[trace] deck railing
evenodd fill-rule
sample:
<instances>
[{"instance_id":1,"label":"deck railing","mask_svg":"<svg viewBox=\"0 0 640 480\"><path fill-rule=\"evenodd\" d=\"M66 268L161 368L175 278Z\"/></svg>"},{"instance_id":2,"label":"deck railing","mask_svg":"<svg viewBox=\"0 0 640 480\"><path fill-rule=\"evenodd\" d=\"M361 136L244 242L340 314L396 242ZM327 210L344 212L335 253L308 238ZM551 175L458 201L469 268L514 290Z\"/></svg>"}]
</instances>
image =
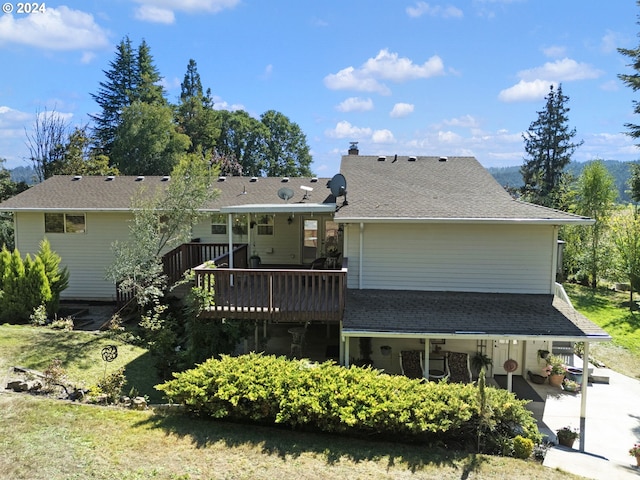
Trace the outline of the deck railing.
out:
<instances>
[{"instance_id":1,"label":"deck railing","mask_svg":"<svg viewBox=\"0 0 640 480\"><path fill-rule=\"evenodd\" d=\"M224 318L302 322L307 321L341 321L345 306L347 269L345 260L340 270L281 269L209 268L202 266L194 268L197 285L213 292L213 305L201 315L210 318Z\"/></svg>"},{"instance_id":2,"label":"deck railing","mask_svg":"<svg viewBox=\"0 0 640 480\"><path fill-rule=\"evenodd\" d=\"M202 264L208 261L212 261L217 266L229 266L229 244L209 243L190 242L180 245L163 256L163 272L167 277L167 284L172 285L180 279L187 270ZM248 244L233 244L233 263L235 268L245 268L248 266L247 261ZM133 292L122 292L116 284L116 303L120 307L131 301L134 295Z\"/></svg>"},{"instance_id":3,"label":"deck railing","mask_svg":"<svg viewBox=\"0 0 640 480\"><path fill-rule=\"evenodd\" d=\"M213 261L217 266L229 265L229 245L220 243L205 243L192 242L183 244L164 255L163 260L164 273L167 275L169 284L173 284L181 278L185 271L209 261ZM234 267L239 268L247 268L247 249L249 247L245 244L234 244Z\"/></svg>"}]
</instances>

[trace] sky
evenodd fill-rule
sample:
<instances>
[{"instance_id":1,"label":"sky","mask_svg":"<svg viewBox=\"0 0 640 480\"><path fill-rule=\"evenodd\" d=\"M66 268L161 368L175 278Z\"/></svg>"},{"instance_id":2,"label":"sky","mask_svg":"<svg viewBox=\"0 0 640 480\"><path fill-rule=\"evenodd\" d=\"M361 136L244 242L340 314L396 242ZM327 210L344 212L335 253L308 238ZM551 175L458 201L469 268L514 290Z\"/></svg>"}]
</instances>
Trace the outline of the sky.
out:
<instances>
[{"instance_id":1,"label":"sky","mask_svg":"<svg viewBox=\"0 0 640 480\"><path fill-rule=\"evenodd\" d=\"M638 161L640 153L624 124L640 122L640 117L633 114L633 101L640 97L618 79L620 73L633 73L630 60L616 50L640 46L638 18L640 10L635 1L479 0L431 2L411 0L59 0L23 4L2 0L0 17L0 154L6 168L29 165L26 132L31 132L38 112L56 111L73 127L90 123L90 115L100 113L91 95L96 93L120 41L128 35L135 49L144 39L149 46L169 101L176 103L189 60L195 59L204 89L210 88L217 109L244 110L257 118L269 109L279 111L304 132L313 157L312 172L327 178L339 172L340 158L356 140L361 155L396 155L475 156L484 167L521 166L525 154L522 135L537 118L551 85L562 84L563 93L569 97L569 127L576 129L575 141L584 140L572 157L576 162L596 159Z\"/></svg>"}]
</instances>

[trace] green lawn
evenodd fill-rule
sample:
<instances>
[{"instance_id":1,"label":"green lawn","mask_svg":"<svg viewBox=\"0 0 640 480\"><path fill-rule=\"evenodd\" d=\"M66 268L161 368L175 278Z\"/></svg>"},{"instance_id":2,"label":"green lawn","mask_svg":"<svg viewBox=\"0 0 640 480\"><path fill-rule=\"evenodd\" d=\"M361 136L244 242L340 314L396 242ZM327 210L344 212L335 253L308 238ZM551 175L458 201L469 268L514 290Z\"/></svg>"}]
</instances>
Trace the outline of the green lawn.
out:
<instances>
[{"instance_id":1,"label":"green lawn","mask_svg":"<svg viewBox=\"0 0 640 480\"><path fill-rule=\"evenodd\" d=\"M152 400L159 401L162 396L152 387L160 381L155 374L150 357L146 350L111 338L104 333L98 333L78 331L60 331L47 328L5 324L0 326L0 372L6 372L9 367L20 366L42 371L55 359L60 359L71 383L79 387L87 388L108 374L124 366L127 379L125 394L134 386L140 393L149 395ZM106 345L117 345L118 355L114 361L108 363L103 361L101 351Z\"/></svg>"},{"instance_id":2,"label":"green lawn","mask_svg":"<svg viewBox=\"0 0 640 480\"><path fill-rule=\"evenodd\" d=\"M629 292L617 292L604 288L594 291L590 288L573 284L565 284L564 287L575 308L609 333L612 338L612 342L600 344L593 343L591 356L606 364L610 368L626 375L636 378L640 378L640 311L630 311L629 306Z\"/></svg>"}]
</instances>

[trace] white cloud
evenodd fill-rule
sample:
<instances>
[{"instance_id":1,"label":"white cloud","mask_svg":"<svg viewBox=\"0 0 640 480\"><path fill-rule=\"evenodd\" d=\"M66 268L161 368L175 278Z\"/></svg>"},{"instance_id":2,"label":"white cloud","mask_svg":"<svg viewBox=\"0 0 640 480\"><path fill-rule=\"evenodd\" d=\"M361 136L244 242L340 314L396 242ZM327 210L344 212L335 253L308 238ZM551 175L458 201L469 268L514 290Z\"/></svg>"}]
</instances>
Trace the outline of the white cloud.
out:
<instances>
[{"instance_id":1,"label":"white cloud","mask_svg":"<svg viewBox=\"0 0 640 480\"><path fill-rule=\"evenodd\" d=\"M335 74L327 75L324 79L324 83L326 87L332 90L351 90L378 93L382 95L390 95L390 89L373 78L366 78L361 71L357 71L352 67L348 67Z\"/></svg>"},{"instance_id":2,"label":"white cloud","mask_svg":"<svg viewBox=\"0 0 640 480\"><path fill-rule=\"evenodd\" d=\"M544 80L525 81L521 80L519 83L507 89L501 91L498 96L499 100L505 102L528 101L537 100L544 97L549 91L551 85L557 86L555 83Z\"/></svg>"},{"instance_id":3,"label":"white cloud","mask_svg":"<svg viewBox=\"0 0 640 480\"><path fill-rule=\"evenodd\" d=\"M331 138L355 138L368 137L372 134L372 130L369 128L362 128L354 126L346 121L342 121L337 124L335 128L330 130L324 131L326 135Z\"/></svg>"},{"instance_id":4,"label":"white cloud","mask_svg":"<svg viewBox=\"0 0 640 480\"><path fill-rule=\"evenodd\" d=\"M271 77L273 73L273 66L272 64L268 64L265 68L261 76L262 79L266 80L270 78L272 78Z\"/></svg>"},{"instance_id":5,"label":"white cloud","mask_svg":"<svg viewBox=\"0 0 640 480\"><path fill-rule=\"evenodd\" d=\"M518 72L518 77L526 81L531 81L539 79L557 81L557 82L578 80L591 79L597 78L604 73L585 63L580 63L568 58L565 58L554 62L546 62L543 66L525 70Z\"/></svg>"},{"instance_id":6,"label":"white cloud","mask_svg":"<svg viewBox=\"0 0 640 480\"><path fill-rule=\"evenodd\" d=\"M44 13L31 14L17 19L12 15L8 14L0 16L0 43L17 43L50 50L89 50L109 46L107 31L103 30L94 20L92 15L78 10L74 10L64 6L56 7L48 7Z\"/></svg>"},{"instance_id":7,"label":"white cloud","mask_svg":"<svg viewBox=\"0 0 640 480\"><path fill-rule=\"evenodd\" d=\"M444 6L437 5L433 6L423 1L416 2L415 7L407 7L406 11L409 16L415 18L427 15L435 17L450 18L459 18L463 17L463 12L458 8L450 5Z\"/></svg>"},{"instance_id":8,"label":"white cloud","mask_svg":"<svg viewBox=\"0 0 640 480\"><path fill-rule=\"evenodd\" d=\"M606 53L616 52L619 45L623 42L620 34L609 30L607 30L607 33L602 37L601 42L601 50Z\"/></svg>"},{"instance_id":9,"label":"white cloud","mask_svg":"<svg viewBox=\"0 0 640 480\"><path fill-rule=\"evenodd\" d=\"M619 85L617 81L615 80L609 80L601 85L600 88L605 91L615 91L619 90Z\"/></svg>"},{"instance_id":10,"label":"white cloud","mask_svg":"<svg viewBox=\"0 0 640 480\"><path fill-rule=\"evenodd\" d=\"M444 125L452 127L459 127L463 128L476 129L479 127L479 123L477 119L470 115L465 115L460 117L444 120L443 123Z\"/></svg>"},{"instance_id":11,"label":"white cloud","mask_svg":"<svg viewBox=\"0 0 640 480\"><path fill-rule=\"evenodd\" d=\"M414 105L407 103L396 103L390 113L391 118L400 118L405 117L413 113L414 109Z\"/></svg>"},{"instance_id":12,"label":"white cloud","mask_svg":"<svg viewBox=\"0 0 640 480\"><path fill-rule=\"evenodd\" d=\"M175 16L173 11L169 9L146 4L136 8L134 15L137 20L145 21L153 23L173 24L175 21Z\"/></svg>"},{"instance_id":13,"label":"white cloud","mask_svg":"<svg viewBox=\"0 0 640 480\"><path fill-rule=\"evenodd\" d=\"M396 141L393 134L390 130L386 129L377 130L372 133L371 139L374 144L386 144L395 143Z\"/></svg>"},{"instance_id":14,"label":"white cloud","mask_svg":"<svg viewBox=\"0 0 640 480\"><path fill-rule=\"evenodd\" d=\"M221 97L214 95L212 99L214 103L213 107L215 111L216 110L221 110L234 111L245 110L245 106L241 104L230 104L222 99Z\"/></svg>"},{"instance_id":15,"label":"white cloud","mask_svg":"<svg viewBox=\"0 0 640 480\"><path fill-rule=\"evenodd\" d=\"M562 57L566 55L566 47L562 46L556 46L550 46L543 49L543 52L545 56L552 58L558 58Z\"/></svg>"},{"instance_id":16,"label":"white cloud","mask_svg":"<svg viewBox=\"0 0 640 480\"><path fill-rule=\"evenodd\" d=\"M373 109L373 101L369 98L351 97L346 99L338 105L336 106L336 110L343 112L351 112L355 111L360 112L369 111Z\"/></svg>"},{"instance_id":17,"label":"white cloud","mask_svg":"<svg viewBox=\"0 0 640 480\"><path fill-rule=\"evenodd\" d=\"M417 79L424 79L444 74L444 66L440 57L434 55L421 65L415 64L409 59L405 57L400 58L398 54L390 52L384 48L373 58L368 59L358 70L352 66L347 67L334 74L330 74L325 77L324 83L327 88L334 90L340 90L344 89L360 91L374 92L384 95L390 94L389 88L378 80L388 80L399 83Z\"/></svg>"},{"instance_id":18,"label":"white cloud","mask_svg":"<svg viewBox=\"0 0 640 480\"><path fill-rule=\"evenodd\" d=\"M241 0L135 0L135 2L142 5L136 9L135 15L138 20L160 23L173 23L175 19L174 12L178 11L193 14L200 14L204 13L215 14L226 9L230 9L236 6Z\"/></svg>"},{"instance_id":19,"label":"white cloud","mask_svg":"<svg viewBox=\"0 0 640 480\"><path fill-rule=\"evenodd\" d=\"M573 81L599 78L603 72L594 68L590 65L585 63L580 63L572 59L566 58L552 62L547 62L543 66L525 70L521 70L517 75L520 79L519 83L500 92L498 97L501 101L509 102L539 100L545 96L548 92L550 85L556 85L564 81Z\"/></svg>"},{"instance_id":20,"label":"white cloud","mask_svg":"<svg viewBox=\"0 0 640 480\"><path fill-rule=\"evenodd\" d=\"M28 113L22 112L11 108L7 106L0 106L0 129L13 128L20 128L23 133L23 125L34 116Z\"/></svg>"}]
</instances>

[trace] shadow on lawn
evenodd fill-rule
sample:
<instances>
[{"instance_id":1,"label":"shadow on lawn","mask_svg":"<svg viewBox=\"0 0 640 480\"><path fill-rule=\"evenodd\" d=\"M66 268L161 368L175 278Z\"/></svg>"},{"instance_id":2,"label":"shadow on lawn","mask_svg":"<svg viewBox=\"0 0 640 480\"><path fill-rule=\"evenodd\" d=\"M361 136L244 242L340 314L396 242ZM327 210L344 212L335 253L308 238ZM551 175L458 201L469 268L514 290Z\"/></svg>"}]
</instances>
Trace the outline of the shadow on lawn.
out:
<instances>
[{"instance_id":1,"label":"shadow on lawn","mask_svg":"<svg viewBox=\"0 0 640 480\"><path fill-rule=\"evenodd\" d=\"M155 414L137 425L161 429L169 435L190 439L197 448L207 448L221 442L227 447L240 447L244 446L260 449L262 454L275 455L284 460L298 457L305 453L310 453L324 458L328 465L338 464L344 458L356 463L366 461L380 461L386 459L388 468L405 466L412 472L416 472L428 466L448 467L462 469L460 478L465 479L487 461L485 457L425 445L365 439L334 434L294 431L284 427L279 428L252 424L243 424L196 418L181 414Z\"/></svg>"}]
</instances>

